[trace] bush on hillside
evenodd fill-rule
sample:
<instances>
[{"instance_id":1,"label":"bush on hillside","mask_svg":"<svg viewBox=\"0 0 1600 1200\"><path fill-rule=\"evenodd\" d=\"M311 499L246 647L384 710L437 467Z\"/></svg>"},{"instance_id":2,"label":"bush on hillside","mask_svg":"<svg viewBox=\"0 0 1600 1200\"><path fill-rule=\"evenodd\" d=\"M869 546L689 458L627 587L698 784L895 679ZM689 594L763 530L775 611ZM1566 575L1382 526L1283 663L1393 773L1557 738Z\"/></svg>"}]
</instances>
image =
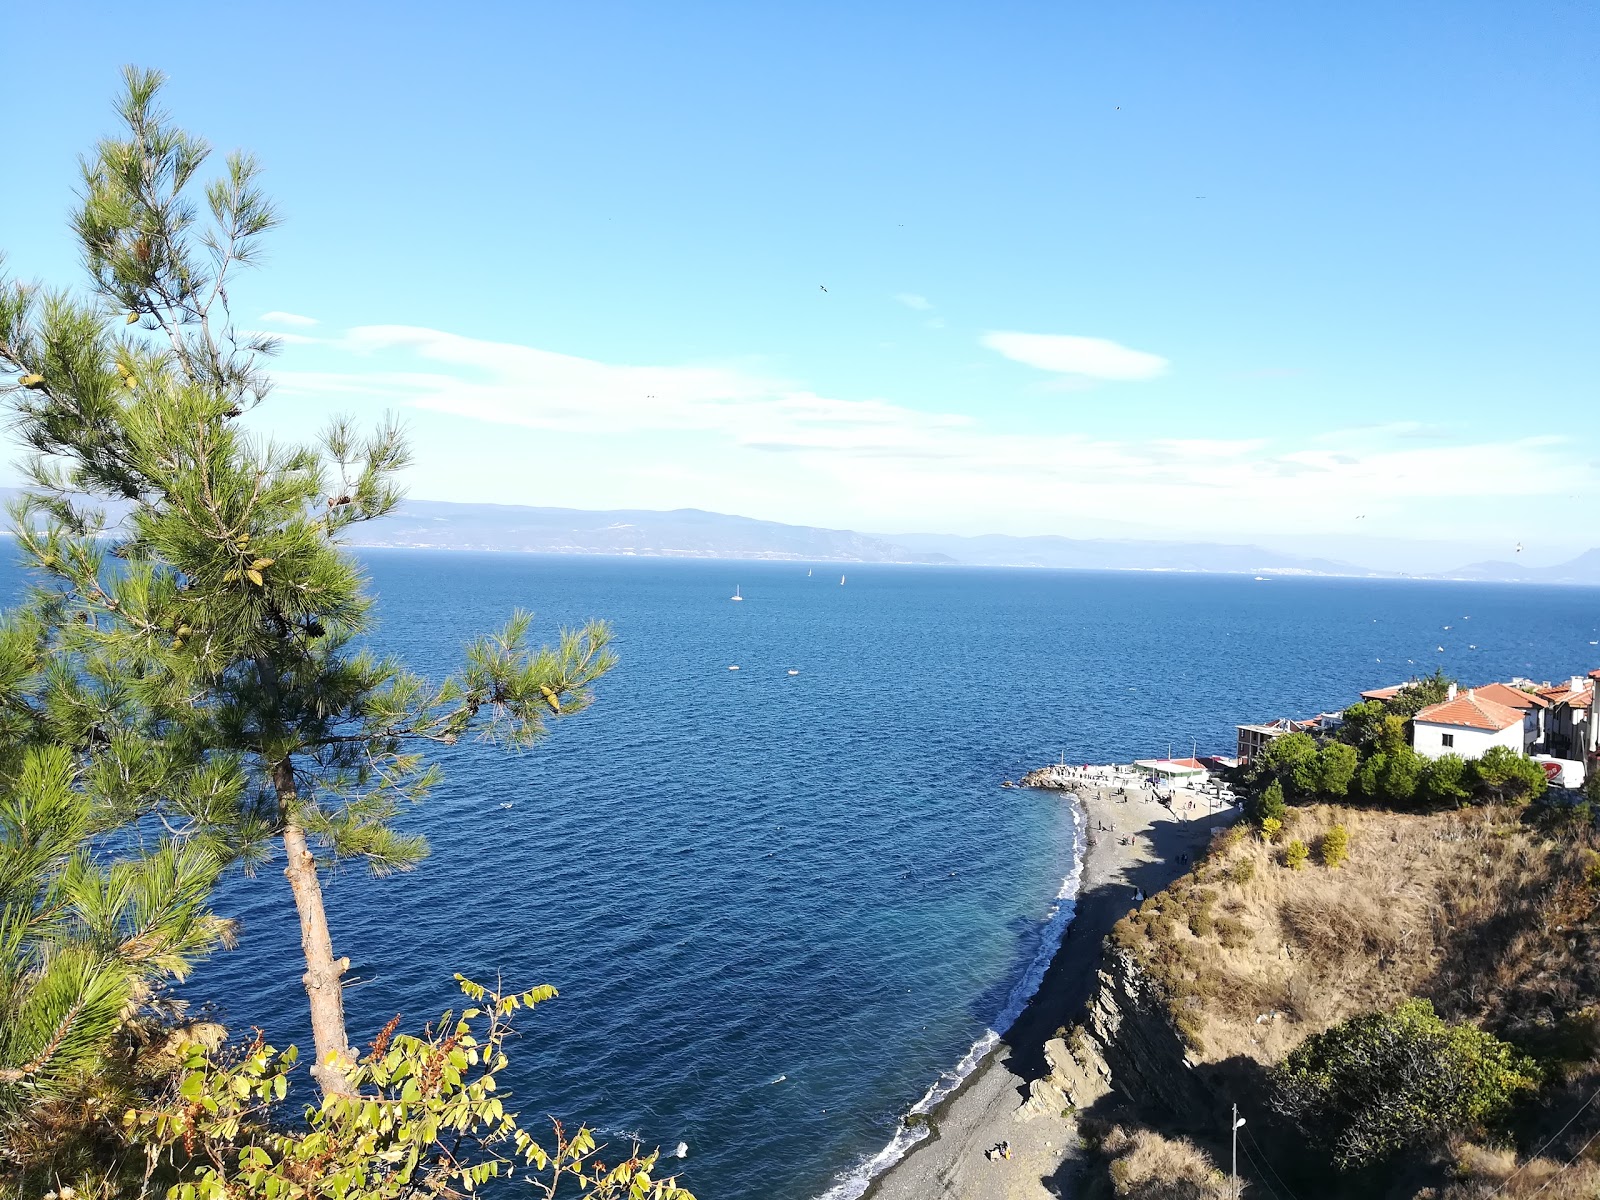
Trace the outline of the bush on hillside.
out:
<instances>
[{"instance_id":1,"label":"bush on hillside","mask_svg":"<svg viewBox=\"0 0 1600 1200\"><path fill-rule=\"evenodd\" d=\"M1258 822L1263 822L1269 819L1276 819L1281 825L1287 814L1287 807L1283 786L1274 778L1254 801L1251 816Z\"/></svg>"},{"instance_id":2,"label":"bush on hillside","mask_svg":"<svg viewBox=\"0 0 1600 1200\"><path fill-rule=\"evenodd\" d=\"M1100 1150L1110 1158L1109 1168L1114 1194L1120 1200L1226 1200L1230 1193L1227 1179L1200 1148L1187 1139L1165 1137L1149 1129L1126 1130L1114 1125L1100 1142Z\"/></svg>"},{"instance_id":3,"label":"bush on hillside","mask_svg":"<svg viewBox=\"0 0 1600 1200\"><path fill-rule=\"evenodd\" d=\"M1526 756L1504 746L1492 746L1478 759L1471 763L1471 778L1477 791L1484 799L1502 803L1524 803L1543 795L1549 783L1542 768Z\"/></svg>"},{"instance_id":4,"label":"bush on hillside","mask_svg":"<svg viewBox=\"0 0 1600 1200\"><path fill-rule=\"evenodd\" d=\"M1325 866L1335 869L1341 867L1349 858L1349 836L1346 827L1341 824L1334 824L1322 837L1319 848L1321 860Z\"/></svg>"},{"instance_id":5,"label":"bush on hillside","mask_svg":"<svg viewBox=\"0 0 1600 1200\"><path fill-rule=\"evenodd\" d=\"M1460 806L1471 798L1470 782L1467 761L1457 754L1446 754L1427 763L1424 769L1421 786L1424 797L1432 804L1440 806Z\"/></svg>"},{"instance_id":6,"label":"bush on hillside","mask_svg":"<svg viewBox=\"0 0 1600 1200\"><path fill-rule=\"evenodd\" d=\"M1272 1071L1273 1106L1295 1123L1310 1142L1327 1150L1342 1171L1383 1162L1401 1149L1501 1122L1516 1099L1537 1087L1537 1067L1510 1045L1467 1024L1449 1025L1436 1015L1428 1000L1412 999L1391 1010L1355 1017L1307 1040Z\"/></svg>"},{"instance_id":7,"label":"bush on hillside","mask_svg":"<svg viewBox=\"0 0 1600 1200\"><path fill-rule=\"evenodd\" d=\"M1371 800L1400 807L1409 807L1416 798L1427 762L1406 744L1374 752L1359 768L1356 779L1359 790Z\"/></svg>"},{"instance_id":8,"label":"bush on hillside","mask_svg":"<svg viewBox=\"0 0 1600 1200\"><path fill-rule=\"evenodd\" d=\"M1309 849L1305 843L1297 839L1289 843L1284 856L1285 865L1294 870L1299 870L1304 867L1309 857Z\"/></svg>"}]
</instances>

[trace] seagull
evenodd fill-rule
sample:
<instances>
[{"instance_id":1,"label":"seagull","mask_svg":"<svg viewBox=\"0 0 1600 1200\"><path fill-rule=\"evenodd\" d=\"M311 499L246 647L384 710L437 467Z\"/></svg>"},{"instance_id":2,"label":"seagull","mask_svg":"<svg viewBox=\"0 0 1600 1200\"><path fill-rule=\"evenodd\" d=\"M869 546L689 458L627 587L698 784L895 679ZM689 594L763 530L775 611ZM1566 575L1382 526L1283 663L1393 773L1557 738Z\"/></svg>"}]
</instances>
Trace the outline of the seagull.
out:
<instances>
[{"instance_id":1,"label":"seagull","mask_svg":"<svg viewBox=\"0 0 1600 1200\"><path fill-rule=\"evenodd\" d=\"M1518 542L1515 548L1515 553L1521 553L1523 548L1522 543Z\"/></svg>"},{"instance_id":2,"label":"seagull","mask_svg":"<svg viewBox=\"0 0 1600 1200\"><path fill-rule=\"evenodd\" d=\"M822 292L827 293L828 289L823 285L819 285L819 287Z\"/></svg>"},{"instance_id":3,"label":"seagull","mask_svg":"<svg viewBox=\"0 0 1600 1200\"><path fill-rule=\"evenodd\" d=\"M1445 648L1441 645L1436 647L1437 652L1444 652Z\"/></svg>"},{"instance_id":4,"label":"seagull","mask_svg":"<svg viewBox=\"0 0 1600 1200\"><path fill-rule=\"evenodd\" d=\"M686 1158L688 1154L688 1147L686 1142L680 1141L677 1146L675 1152L675 1157L682 1159Z\"/></svg>"}]
</instances>

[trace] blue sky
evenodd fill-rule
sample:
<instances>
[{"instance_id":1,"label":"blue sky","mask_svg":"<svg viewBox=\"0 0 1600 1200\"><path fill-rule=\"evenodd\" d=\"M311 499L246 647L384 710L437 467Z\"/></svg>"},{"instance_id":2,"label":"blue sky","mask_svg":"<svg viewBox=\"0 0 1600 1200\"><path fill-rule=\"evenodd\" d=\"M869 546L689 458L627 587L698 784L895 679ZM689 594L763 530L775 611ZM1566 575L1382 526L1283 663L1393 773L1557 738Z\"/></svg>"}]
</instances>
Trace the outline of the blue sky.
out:
<instances>
[{"instance_id":1,"label":"blue sky","mask_svg":"<svg viewBox=\"0 0 1600 1200\"><path fill-rule=\"evenodd\" d=\"M411 491L421 498L600 507L696 507L865 530L1219 536L1403 558L1417 541L1549 560L1588 546L1598 488L1594 335L1600 311L1600 5L1451 3L641 4L418 6L31 5L11 16L8 79L26 117L10 126L0 236L16 274L65 282L77 272L65 225L76 155L109 129L118 65L130 61L168 72L167 106L219 147L255 150L286 218L268 262L235 291L240 314L289 336L262 429L287 430L332 411L401 411L418 441Z\"/></svg>"}]
</instances>

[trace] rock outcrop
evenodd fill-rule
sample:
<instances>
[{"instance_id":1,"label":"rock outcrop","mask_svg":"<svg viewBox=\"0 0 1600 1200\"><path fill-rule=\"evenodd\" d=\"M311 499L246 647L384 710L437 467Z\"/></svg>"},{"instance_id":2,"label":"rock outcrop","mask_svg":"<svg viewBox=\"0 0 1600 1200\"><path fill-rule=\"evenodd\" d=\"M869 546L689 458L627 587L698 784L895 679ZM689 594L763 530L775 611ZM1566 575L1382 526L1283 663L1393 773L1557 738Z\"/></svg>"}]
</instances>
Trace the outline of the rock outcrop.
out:
<instances>
[{"instance_id":1,"label":"rock outcrop","mask_svg":"<svg viewBox=\"0 0 1600 1200\"><path fill-rule=\"evenodd\" d=\"M1065 1038L1052 1039L1046 1046L1049 1075L1033 1082L1018 1115L1023 1120L1068 1108L1089 1109L1113 1092L1137 1108L1159 1108L1182 1126L1192 1114L1212 1111L1215 1101L1152 979L1128 953L1107 946L1097 983L1080 1024Z\"/></svg>"}]
</instances>

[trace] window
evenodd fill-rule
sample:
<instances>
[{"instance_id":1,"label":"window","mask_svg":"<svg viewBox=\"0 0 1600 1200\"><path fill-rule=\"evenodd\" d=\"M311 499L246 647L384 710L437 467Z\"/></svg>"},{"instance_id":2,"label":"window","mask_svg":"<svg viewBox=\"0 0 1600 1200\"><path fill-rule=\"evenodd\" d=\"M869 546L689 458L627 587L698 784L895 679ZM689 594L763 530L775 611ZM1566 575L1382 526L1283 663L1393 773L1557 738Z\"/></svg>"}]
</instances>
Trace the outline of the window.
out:
<instances>
[{"instance_id":1,"label":"window","mask_svg":"<svg viewBox=\"0 0 1600 1200\"><path fill-rule=\"evenodd\" d=\"M1442 746L1447 749L1454 747L1454 734L1447 733L1441 735Z\"/></svg>"}]
</instances>

